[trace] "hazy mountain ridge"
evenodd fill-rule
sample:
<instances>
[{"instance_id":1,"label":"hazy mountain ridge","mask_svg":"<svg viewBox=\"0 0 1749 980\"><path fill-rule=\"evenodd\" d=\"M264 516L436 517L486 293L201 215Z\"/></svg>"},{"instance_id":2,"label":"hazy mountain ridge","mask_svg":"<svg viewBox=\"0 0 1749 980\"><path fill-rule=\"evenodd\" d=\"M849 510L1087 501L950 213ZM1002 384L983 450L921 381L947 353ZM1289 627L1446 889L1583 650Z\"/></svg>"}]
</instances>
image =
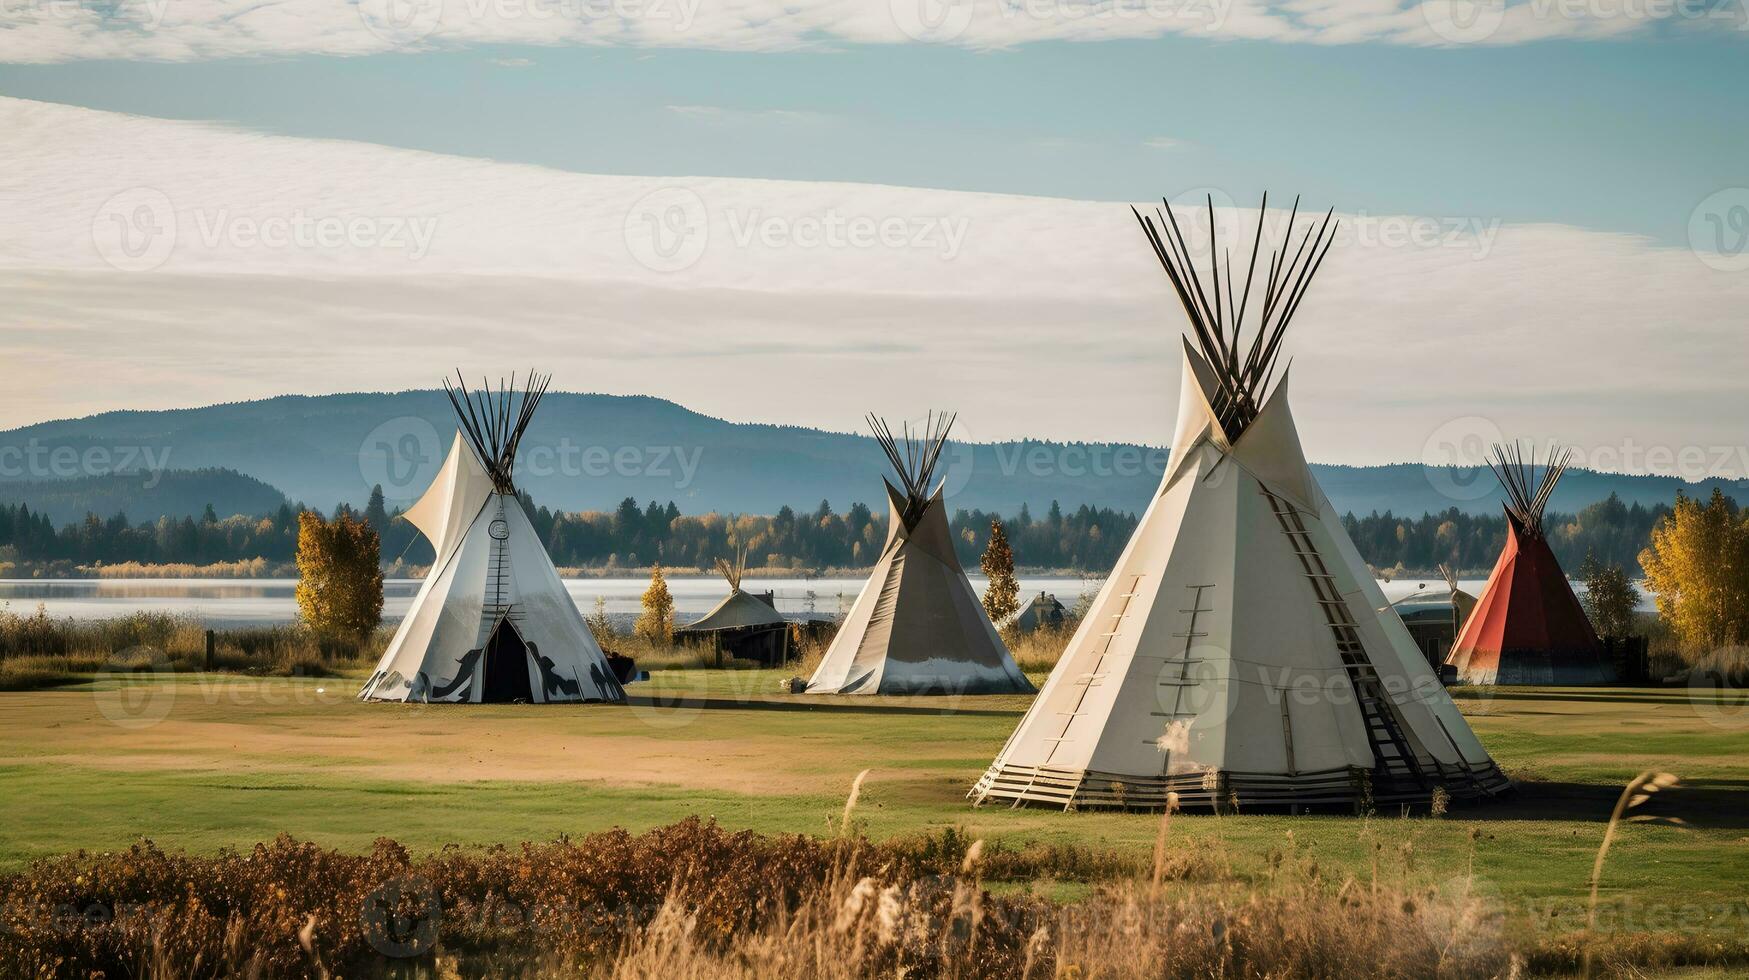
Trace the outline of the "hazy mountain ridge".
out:
<instances>
[{"instance_id":1,"label":"hazy mountain ridge","mask_svg":"<svg viewBox=\"0 0 1749 980\"><path fill-rule=\"evenodd\" d=\"M288 501L280 491L261 480L226 469L202 469L190 471L172 470L150 473L131 473L23 482L0 481L0 504L24 504L37 514L46 514L55 525L75 524L89 513L107 519L120 512L136 523L155 520L161 516L199 518L210 503L217 516L269 514Z\"/></svg>"},{"instance_id":2,"label":"hazy mountain ridge","mask_svg":"<svg viewBox=\"0 0 1749 980\"><path fill-rule=\"evenodd\" d=\"M160 506L181 509L205 491L218 511L266 501L261 489L190 471L229 470L272 486L265 489L325 509L341 501L362 505L373 483L382 483L392 505L416 499L433 476L455 433L453 413L441 390L273 398L166 411L121 411L0 431L0 500L51 501L58 521L63 507L82 498L144 521ZM549 393L523 444L517 480L541 505L569 510L610 509L624 497L677 502L683 512L719 511L772 513L784 505L803 508L824 499L841 509L856 501L879 502L887 463L870 437L791 426L727 422L655 397ZM1013 513L1024 502L1039 514L1055 499L1068 509L1085 504L1140 512L1157 486L1166 451L1134 444L1023 442L952 445L942 464L951 506ZM1499 498L1491 473L1402 463L1365 467L1313 464L1317 477L1338 511L1420 513L1456 507L1470 513L1495 512ZM1675 478L1574 471L1562 482L1551 507L1569 512L1614 492L1630 503L1669 503L1677 490L1707 494L1715 483L1740 499L1749 499L1749 480L1724 480L1688 485ZM140 476L117 480L114 475L161 471L159 487L174 487L176 496L151 495Z\"/></svg>"}]
</instances>

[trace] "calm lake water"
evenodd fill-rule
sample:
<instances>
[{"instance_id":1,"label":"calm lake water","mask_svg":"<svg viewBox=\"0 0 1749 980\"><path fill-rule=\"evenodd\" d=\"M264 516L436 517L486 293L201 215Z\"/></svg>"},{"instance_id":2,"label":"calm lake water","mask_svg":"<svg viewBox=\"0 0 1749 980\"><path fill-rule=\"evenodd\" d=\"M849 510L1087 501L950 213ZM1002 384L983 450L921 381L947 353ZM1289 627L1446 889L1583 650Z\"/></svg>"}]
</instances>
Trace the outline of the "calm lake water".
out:
<instances>
[{"instance_id":1,"label":"calm lake water","mask_svg":"<svg viewBox=\"0 0 1749 980\"><path fill-rule=\"evenodd\" d=\"M296 619L295 579L222 580L218 579L50 579L41 580L0 580L0 602L19 614L29 614L40 602L54 618L101 619L144 610L192 616L217 627L287 623ZM854 601L864 582L858 578L748 578L743 585L751 592L773 591L778 610L790 617L833 616ZM572 598L585 613L593 611L597 597L605 599L607 613L617 617L637 615L648 578L570 578L564 582ZM727 584L718 577L668 578L679 623L701 616L727 595ZM393 622L403 617L422 583L411 579L385 580L384 619ZM1085 585L1079 578L1022 578L1023 596L1049 591L1071 606ZM985 581L976 577L973 584L981 591ZM1100 580L1090 580L1093 589Z\"/></svg>"},{"instance_id":2,"label":"calm lake water","mask_svg":"<svg viewBox=\"0 0 1749 980\"><path fill-rule=\"evenodd\" d=\"M119 616L142 610L185 615L202 620L214 628L292 622L296 617L295 580L131 579L0 580L0 604L19 614L30 614L40 602L54 618L97 619ZM863 586L863 579L837 578L748 579L750 591L774 590L778 610L794 618L835 615L849 606ZM643 578L568 579L565 586L583 612L592 612L597 596L605 598L607 612L617 618L635 616L648 581ZM728 593L721 578L670 578L678 621L684 623L705 613ZM1084 590L1095 590L1103 583L1099 578L1021 577L1022 600L1045 590L1070 607ZM396 621L404 615L420 585L418 580L392 579L385 582L385 620ZM1444 591L1440 580L1400 579L1382 586L1393 603L1427 590ZM1478 594L1483 580L1462 580L1459 587ZM973 586L982 592L986 581L973 576Z\"/></svg>"}]
</instances>

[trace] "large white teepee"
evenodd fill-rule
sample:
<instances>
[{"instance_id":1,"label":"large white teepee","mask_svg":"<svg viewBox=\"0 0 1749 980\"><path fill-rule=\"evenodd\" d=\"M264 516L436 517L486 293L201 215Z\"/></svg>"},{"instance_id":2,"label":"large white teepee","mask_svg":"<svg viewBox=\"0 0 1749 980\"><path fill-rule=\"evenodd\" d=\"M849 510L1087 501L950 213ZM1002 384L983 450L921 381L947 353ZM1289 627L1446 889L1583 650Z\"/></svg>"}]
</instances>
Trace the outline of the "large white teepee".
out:
<instances>
[{"instance_id":1,"label":"large white teepee","mask_svg":"<svg viewBox=\"0 0 1749 980\"><path fill-rule=\"evenodd\" d=\"M1249 274L1235 314L1231 273L1224 289L1217 264L1213 291L1204 293L1169 208L1159 223L1142 222L1196 329L1199 346L1185 342L1179 414L1170 461L1156 496L1046 685L970 796L976 800L1081 807L1162 807L1173 792L1181 805L1287 807L1429 800L1437 786L1457 798L1492 795L1509 785L1440 684L1370 573L1308 468L1289 405L1286 371L1270 390L1281 331L1328 245L1325 228L1289 262L1271 256L1257 335L1241 345L1238 327L1251 291Z\"/></svg>"},{"instance_id":2,"label":"large white teepee","mask_svg":"<svg viewBox=\"0 0 1749 980\"><path fill-rule=\"evenodd\" d=\"M515 387L492 394L450 393L463 425L439 474L427 492L404 516L431 541L436 556L431 570L376 669L358 695L365 700L436 702L591 702L624 700L624 691L565 588L516 495L511 479L516 447L546 384L533 378L514 416Z\"/></svg>"},{"instance_id":3,"label":"large white teepee","mask_svg":"<svg viewBox=\"0 0 1749 980\"><path fill-rule=\"evenodd\" d=\"M927 489L952 418L933 419L923 437L914 441L907 431L902 447L886 426L870 416L877 436L904 484L904 492L884 480L890 504L888 533L880 558L806 689L807 693L864 694L939 694L1030 693L1035 689L1016 665L992 624L955 554L940 487L930 494Z\"/></svg>"}]
</instances>

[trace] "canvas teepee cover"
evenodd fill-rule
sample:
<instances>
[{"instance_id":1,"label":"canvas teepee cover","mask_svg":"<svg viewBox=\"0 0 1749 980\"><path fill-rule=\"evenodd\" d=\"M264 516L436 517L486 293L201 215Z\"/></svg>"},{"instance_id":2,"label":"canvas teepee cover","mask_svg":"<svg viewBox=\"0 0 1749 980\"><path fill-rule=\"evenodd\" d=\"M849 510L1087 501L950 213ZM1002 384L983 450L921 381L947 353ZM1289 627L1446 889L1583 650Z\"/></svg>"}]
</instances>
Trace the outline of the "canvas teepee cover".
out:
<instances>
[{"instance_id":1,"label":"canvas teepee cover","mask_svg":"<svg viewBox=\"0 0 1749 980\"><path fill-rule=\"evenodd\" d=\"M914 441L906 431L902 444L880 420L869 419L904 487L903 491L884 480L890 505L887 537L878 562L807 687L807 693L866 694L940 694L1027 693L1035 690L1016 665L991 622L956 556L940 487L930 494L927 488L953 418L932 416L923 436Z\"/></svg>"},{"instance_id":2,"label":"canvas teepee cover","mask_svg":"<svg viewBox=\"0 0 1749 980\"><path fill-rule=\"evenodd\" d=\"M1182 805L1296 806L1428 800L1437 786L1454 797L1487 796L1507 783L1461 716L1374 581L1307 466L1289 405L1286 371L1271 389L1282 330L1328 246L1328 214L1315 236L1309 227L1295 258L1270 257L1257 336L1241 343L1239 326L1251 294L1249 273L1236 311L1230 270L1224 292L1217 264L1213 291L1204 293L1170 209L1159 220L1140 219L1196 329L1199 345L1184 344L1179 416L1170 459L1159 490L1041 693L970 795L975 799L1065 807L1161 807L1174 792Z\"/></svg>"},{"instance_id":3,"label":"canvas teepee cover","mask_svg":"<svg viewBox=\"0 0 1749 980\"><path fill-rule=\"evenodd\" d=\"M365 700L435 702L498 702L623 701L624 692L566 590L517 497L511 478L516 446L546 385L533 378L517 409L514 386L495 393L450 392L463 425L436 480L405 516L432 542L436 558L413 603L359 697Z\"/></svg>"},{"instance_id":4,"label":"canvas teepee cover","mask_svg":"<svg viewBox=\"0 0 1749 980\"><path fill-rule=\"evenodd\" d=\"M676 632L702 633L723 630L738 630L787 627L787 621L774 607L757 596L741 589L745 566L745 553L738 550L734 561L721 558L716 559L716 567L730 586L730 594L698 620L683 627Z\"/></svg>"},{"instance_id":5,"label":"canvas teepee cover","mask_svg":"<svg viewBox=\"0 0 1749 980\"><path fill-rule=\"evenodd\" d=\"M1612 683L1618 675L1543 534L1542 518L1549 496L1565 468L1566 453L1552 458L1532 494L1534 459L1527 465L1516 445L1509 450L1496 446L1496 461L1490 461L1508 495L1506 543L1472 612L1468 615L1446 662L1456 668L1461 684L1541 684L1580 685Z\"/></svg>"},{"instance_id":6,"label":"canvas teepee cover","mask_svg":"<svg viewBox=\"0 0 1749 980\"><path fill-rule=\"evenodd\" d=\"M675 631L680 636L712 636L719 654L726 653L736 657L775 665L789 659L789 622L776 610L768 591L765 598L743 590L741 585L745 567L745 553L738 550L734 562L719 557L715 564L730 586L730 594L698 620Z\"/></svg>"}]
</instances>

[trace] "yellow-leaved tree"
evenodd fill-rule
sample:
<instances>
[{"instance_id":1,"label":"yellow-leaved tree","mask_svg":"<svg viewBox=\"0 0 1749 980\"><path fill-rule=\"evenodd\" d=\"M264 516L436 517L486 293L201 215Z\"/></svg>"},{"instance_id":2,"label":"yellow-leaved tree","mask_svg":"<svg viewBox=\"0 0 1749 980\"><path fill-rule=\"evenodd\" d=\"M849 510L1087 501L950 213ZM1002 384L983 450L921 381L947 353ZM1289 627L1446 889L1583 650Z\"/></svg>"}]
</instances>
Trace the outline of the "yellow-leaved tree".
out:
<instances>
[{"instance_id":1,"label":"yellow-leaved tree","mask_svg":"<svg viewBox=\"0 0 1749 980\"><path fill-rule=\"evenodd\" d=\"M333 521L325 521L319 513L306 511L299 514L299 535L296 559L300 576L295 595L303 620L318 633L354 641L363 639L379 625L383 601L383 583L378 536L367 522L342 511Z\"/></svg>"},{"instance_id":2,"label":"yellow-leaved tree","mask_svg":"<svg viewBox=\"0 0 1749 980\"><path fill-rule=\"evenodd\" d=\"M636 635L655 645L665 646L671 643L673 632L673 598L666 584L660 564L653 565L650 584L642 598L643 611L633 628Z\"/></svg>"},{"instance_id":3,"label":"yellow-leaved tree","mask_svg":"<svg viewBox=\"0 0 1749 980\"><path fill-rule=\"evenodd\" d=\"M1640 553L1640 562L1662 618L1668 622L1686 649L1696 653L1749 639L1749 520L1717 487L1706 505L1679 493L1672 514L1662 519L1651 531L1650 546Z\"/></svg>"}]
</instances>

